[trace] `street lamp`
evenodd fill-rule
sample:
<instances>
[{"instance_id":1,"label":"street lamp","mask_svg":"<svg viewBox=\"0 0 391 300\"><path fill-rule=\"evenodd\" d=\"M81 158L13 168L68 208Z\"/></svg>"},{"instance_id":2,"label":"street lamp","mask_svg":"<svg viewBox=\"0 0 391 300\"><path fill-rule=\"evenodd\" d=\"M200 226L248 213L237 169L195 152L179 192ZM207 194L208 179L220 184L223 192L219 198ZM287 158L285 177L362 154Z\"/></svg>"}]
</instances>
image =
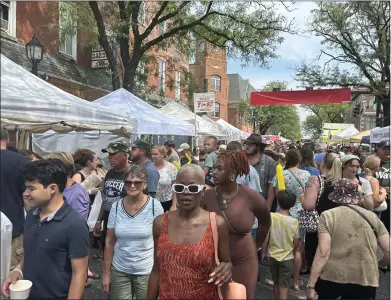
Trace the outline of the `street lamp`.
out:
<instances>
[{"instance_id":1,"label":"street lamp","mask_svg":"<svg viewBox=\"0 0 391 300\"><path fill-rule=\"evenodd\" d=\"M255 110L255 108L253 108L252 111L253 127L253 133L257 132L256 131L256 121L258 117L258 111Z\"/></svg>"},{"instance_id":2,"label":"street lamp","mask_svg":"<svg viewBox=\"0 0 391 300\"><path fill-rule=\"evenodd\" d=\"M37 39L35 35L34 35L31 41L29 41L26 45L26 54L27 58L31 61L32 65L32 69L31 71L34 75L38 76L38 63L42 60L43 56L44 48L41 42Z\"/></svg>"}]
</instances>

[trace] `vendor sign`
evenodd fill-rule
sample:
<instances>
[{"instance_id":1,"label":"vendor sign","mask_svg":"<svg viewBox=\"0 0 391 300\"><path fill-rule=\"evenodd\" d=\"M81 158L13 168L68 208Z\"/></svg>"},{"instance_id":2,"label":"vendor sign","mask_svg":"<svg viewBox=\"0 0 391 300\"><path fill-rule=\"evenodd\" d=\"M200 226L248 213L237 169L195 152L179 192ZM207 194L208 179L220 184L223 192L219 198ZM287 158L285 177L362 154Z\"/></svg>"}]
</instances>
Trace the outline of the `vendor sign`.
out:
<instances>
[{"instance_id":1,"label":"vendor sign","mask_svg":"<svg viewBox=\"0 0 391 300\"><path fill-rule=\"evenodd\" d=\"M194 96L194 105L195 113L214 113L215 111L215 93L195 93Z\"/></svg>"}]
</instances>

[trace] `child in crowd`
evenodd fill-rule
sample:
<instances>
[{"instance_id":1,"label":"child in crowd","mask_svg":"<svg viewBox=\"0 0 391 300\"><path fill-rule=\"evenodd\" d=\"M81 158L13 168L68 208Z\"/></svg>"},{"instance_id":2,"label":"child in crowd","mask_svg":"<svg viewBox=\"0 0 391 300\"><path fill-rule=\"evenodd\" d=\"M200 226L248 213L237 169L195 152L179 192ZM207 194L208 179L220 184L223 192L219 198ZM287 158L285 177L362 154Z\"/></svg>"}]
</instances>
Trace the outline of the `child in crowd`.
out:
<instances>
[{"instance_id":1,"label":"child in crowd","mask_svg":"<svg viewBox=\"0 0 391 300\"><path fill-rule=\"evenodd\" d=\"M278 191L277 198L280 208L279 212L275 213L271 213L272 223L270 228L269 249L269 254L270 270L272 275L272 279L274 283L274 299L288 299L288 290L292 283L294 259L294 252L300 251L299 228L298 220L290 216L289 215L289 209L295 205L296 197L293 192L286 190Z\"/></svg>"}]
</instances>

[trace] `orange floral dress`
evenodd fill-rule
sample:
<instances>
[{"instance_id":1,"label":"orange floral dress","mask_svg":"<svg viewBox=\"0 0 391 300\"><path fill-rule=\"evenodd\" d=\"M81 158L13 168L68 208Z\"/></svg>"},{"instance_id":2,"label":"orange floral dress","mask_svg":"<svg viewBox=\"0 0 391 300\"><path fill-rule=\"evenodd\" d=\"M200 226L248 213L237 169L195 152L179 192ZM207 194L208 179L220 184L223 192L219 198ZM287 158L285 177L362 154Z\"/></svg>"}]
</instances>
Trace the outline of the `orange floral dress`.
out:
<instances>
[{"instance_id":1,"label":"orange floral dress","mask_svg":"<svg viewBox=\"0 0 391 300\"><path fill-rule=\"evenodd\" d=\"M170 241L168 237L168 214L166 213L164 217L164 222L162 231L158 240L157 252L160 268L159 299L219 299L217 287L214 283L208 283L209 277L216 265L214 257L214 248L211 224L209 224L203 237L197 244L176 244Z\"/></svg>"}]
</instances>

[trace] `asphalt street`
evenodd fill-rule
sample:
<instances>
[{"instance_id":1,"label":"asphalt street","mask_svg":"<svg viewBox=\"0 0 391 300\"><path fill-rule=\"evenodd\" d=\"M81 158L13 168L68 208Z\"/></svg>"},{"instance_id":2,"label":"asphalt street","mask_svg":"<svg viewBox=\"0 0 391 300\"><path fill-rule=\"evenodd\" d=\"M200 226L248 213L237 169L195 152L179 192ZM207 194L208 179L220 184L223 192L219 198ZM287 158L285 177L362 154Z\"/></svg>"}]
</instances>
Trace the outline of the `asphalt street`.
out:
<instances>
[{"instance_id":1,"label":"asphalt street","mask_svg":"<svg viewBox=\"0 0 391 300\"><path fill-rule=\"evenodd\" d=\"M260 272L260 276L255 293L255 299L273 299L273 284L269 270L269 266L261 265ZM385 273L380 272L380 286L378 290L376 299L383 300L390 299L390 273L383 274ZM91 284L90 288L85 289L84 295L86 300L99 299L106 299L106 295L102 292L100 280L90 280ZM103 270L103 264L102 260L98 259L90 259L90 268L92 271L101 275ZM298 292L291 290L290 293L290 299L306 299L305 294L305 287L303 290ZM304 283L304 286L306 286L308 279L308 275L303 275L302 279ZM93 253L96 251L94 248Z\"/></svg>"}]
</instances>

